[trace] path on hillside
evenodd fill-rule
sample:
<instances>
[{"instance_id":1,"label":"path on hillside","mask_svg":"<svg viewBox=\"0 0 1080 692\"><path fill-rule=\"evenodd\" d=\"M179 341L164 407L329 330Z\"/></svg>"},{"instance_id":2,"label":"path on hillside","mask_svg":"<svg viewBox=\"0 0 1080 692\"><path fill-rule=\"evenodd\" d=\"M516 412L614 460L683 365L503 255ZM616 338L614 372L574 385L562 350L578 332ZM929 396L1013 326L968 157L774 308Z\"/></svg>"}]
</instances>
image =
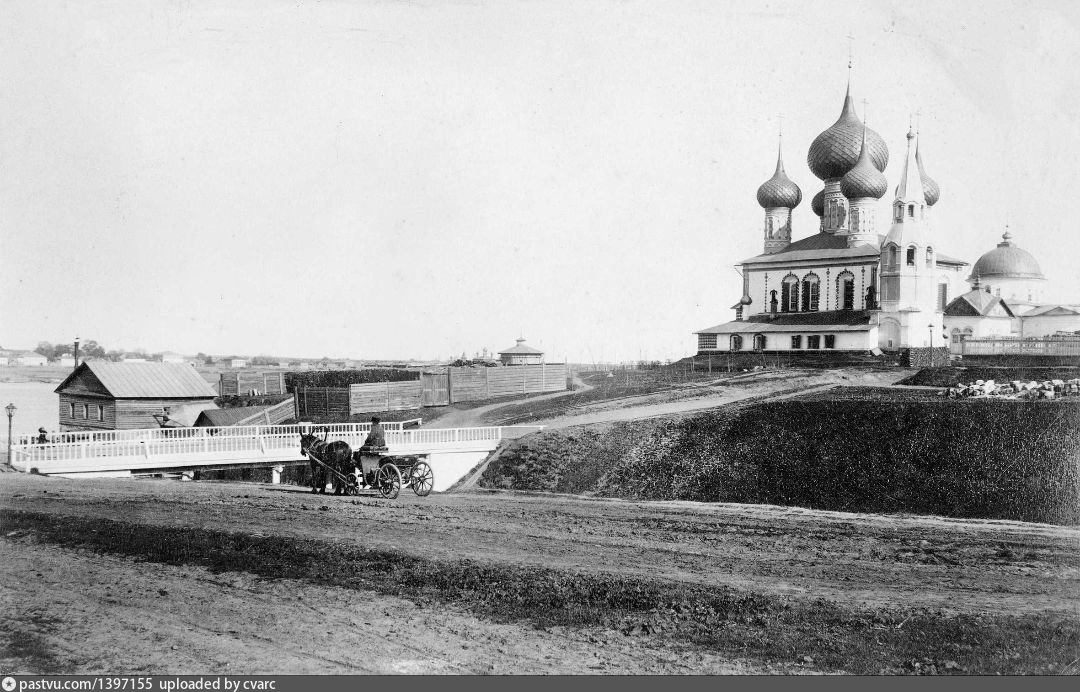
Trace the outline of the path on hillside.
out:
<instances>
[{"instance_id":1,"label":"path on hillside","mask_svg":"<svg viewBox=\"0 0 1080 692\"><path fill-rule=\"evenodd\" d=\"M469 409L453 410L438 418L432 423L430 427L445 428L455 428L481 426L486 414L502 407L524 401L533 402L564 397L593 389L593 386L584 382L577 373L572 373L574 389L561 391L529 397L525 399L516 398L511 401L501 401Z\"/></svg>"},{"instance_id":2,"label":"path on hillside","mask_svg":"<svg viewBox=\"0 0 1080 692\"><path fill-rule=\"evenodd\" d=\"M550 430L600 423L637 420L674 414L695 412L732 404L756 397L759 402L776 401L825 390L837 386L887 386L905 376L903 373L866 371L828 370L815 373L807 377L767 380L745 388L715 388L700 397L675 401L655 402L656 394L641 395L586 405L590 412L571 415L566 415L530 422ZM477 489L479 480L488 466L501 455L510 442L504 442L489 456L452 485L446 492L470 491ZM507 403L483 407L485 413L491 413ZM469 421L473 425L481 425L482 415Z\"/></svg>"}]
</instances>

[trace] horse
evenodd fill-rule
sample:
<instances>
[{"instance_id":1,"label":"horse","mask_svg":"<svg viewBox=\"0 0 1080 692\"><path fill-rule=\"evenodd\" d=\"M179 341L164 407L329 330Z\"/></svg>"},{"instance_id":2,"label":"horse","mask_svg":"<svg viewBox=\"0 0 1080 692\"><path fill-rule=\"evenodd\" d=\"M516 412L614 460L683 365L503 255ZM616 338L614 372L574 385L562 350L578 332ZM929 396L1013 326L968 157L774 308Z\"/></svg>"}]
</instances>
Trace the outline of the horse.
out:
<instances>
[{"instance_id":1,"label":"horse","mask_svg":"<svg viewBox=\"0 0 1080 692\"><path fill-rule=\"evenodd\" d=\"M327 467L335 471L332 480L335 495L341 495L345 488L344 477L353 472L352 450L346 442L340 440L329 442L325 439L329 431L325 428L321 428L324 434L321 440L316 433L319 429L301 435L301 452L309 457L312 476L312 493L325 493L326 477L329 472Z\"/></svg>"}]
</instances>

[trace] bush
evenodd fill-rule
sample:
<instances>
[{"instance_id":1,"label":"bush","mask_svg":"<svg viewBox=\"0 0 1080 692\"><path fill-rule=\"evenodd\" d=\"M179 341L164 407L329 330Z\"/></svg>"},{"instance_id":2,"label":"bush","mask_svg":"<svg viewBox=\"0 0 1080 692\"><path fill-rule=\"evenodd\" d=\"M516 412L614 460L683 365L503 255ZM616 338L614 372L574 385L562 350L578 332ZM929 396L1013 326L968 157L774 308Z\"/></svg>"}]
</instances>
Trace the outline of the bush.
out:
<instances>
[{"instance_id":1,"label":"bush","mask_svg":"<svg viewBox=\"0 0 1080 692\"><path fill-rule=\"evenodd\" d=\"M383 368L373 369L299 372L290 372L285 374L286 390L291 393L295 392L297 387L325 387L342 388L354 384L362 384L382 382L416 381L420 379L420 372L415 370Z\"/></svg>"}]
</instances>

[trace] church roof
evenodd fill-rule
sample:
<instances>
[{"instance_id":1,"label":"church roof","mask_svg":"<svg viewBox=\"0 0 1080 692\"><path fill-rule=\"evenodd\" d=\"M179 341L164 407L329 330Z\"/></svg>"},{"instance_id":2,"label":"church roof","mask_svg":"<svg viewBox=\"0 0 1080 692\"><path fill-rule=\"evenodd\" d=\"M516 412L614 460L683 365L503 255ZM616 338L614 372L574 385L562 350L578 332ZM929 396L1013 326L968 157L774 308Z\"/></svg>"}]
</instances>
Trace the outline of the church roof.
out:
<instances>
[{"instance_id":1,"label":"church roof","mask_svg":"<svg viewBox=\"0 0 1080 692\"><path fill-rule=\"evenodd\" d=\"M742 264L781 264L793 261L810 260L825 260L859 258L880 258L880 250L878 246L867 244L861 244L848 248L846 235L819 233L791 243L783 249L774 253L757 255L743 261ZM935 260L938 265L966 266L967 262L939 252ZM879 241L884 240L879 235Z\"/></svg>"},{"instance_id":2,"label":"church roof","mask_svg":"<svg viewBox=\"0 0 1080 692\"><path fill-rule=\"evenodd\" d=\"M944 311L944 315L953 317L968 316L992 316L995 312L1000 316L1003 311L1007 317L1015 317L1007 303L1000 298L980 289L975 289L956 298L947 305Z\"/></svg>"},{"instance_id":3,"label":"church roof","mask_svg":"<svg viewBox=\"0 0 1080 692\"><path fill-rule=\"evenodd\" d=\"M970 280L989 278L1045 279L1038 263L1031 254L1015 245L1011 241L1012 236L1007 230L1003 237L1003 241L994 249L981 256L972 269Z\"/></svg>"},{"instance_id":4,"label":"church roof","mask_svg":"<svg viewBox=\"0 0 1080 692\"><path fill-rule=\"evenodd\" d=\"M823 180L841 177L854 167L859 157L863 142L864 126L856 114L849 87L840 116L834 124L815 138L808 152L807 163L814 175ZM885 170L889 157L888 149L883 139L873 130L865 128L866 143L872 163L880 171Z\"/></svg>"},{"instance_id":5,"label":"church roof","mask_svg":"<svg viewBox=\"0 0 1080 692\"><path fill-rule=\"evenodd\" d=\"M778 152L778 157L775 171L773 176L759 187L757 193L757 199L760 206L767 209L785 207L790 209L795 207L802 201L802 193L799 187L787 177L783 164L782 152Z\"/></svg>"},{"instance_id":6,"label":"church roof","mask_svg":"<svg viewBox=\"0 0 1080 692\"><path fill-rule=\"evenodd\" d=\"M868 244L862 244L848 248L847 236L820 232L814 235L792 243L776 253L758 255L743 261L744 264L782 263L799 260L806 260L869 257L877 257L881 254L879 248Z\"/></svg>"},{"instance_id":7,"label":"church roof","mask_svg":"<svg viewBox=\"0 0 1080 692\"><path fill-rule=\"evenodd\" d=\"M834 332L841 331L866 331L870 329L870 313L863 311L825 311L815 312L782 313L755 315L744 321L732 321L695 332L696 334L729 333L803 332L808 331Z\"/></svg>"}]
</instances>

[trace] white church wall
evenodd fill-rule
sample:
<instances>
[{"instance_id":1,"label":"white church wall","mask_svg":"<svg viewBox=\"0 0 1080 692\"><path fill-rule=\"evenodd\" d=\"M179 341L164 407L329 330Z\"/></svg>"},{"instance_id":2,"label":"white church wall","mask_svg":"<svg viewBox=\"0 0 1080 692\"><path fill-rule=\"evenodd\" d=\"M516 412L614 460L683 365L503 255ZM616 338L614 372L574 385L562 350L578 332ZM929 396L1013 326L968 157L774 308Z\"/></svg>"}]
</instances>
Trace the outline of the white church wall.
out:
<instances>
[{"instance_id":1,"label":"white church wall","mask_svg":"<svg viewBox=\"0 0 1080 692\"><path fill-rule=\"evenodd\" d=\"M793 351L797 352L810 351L844 350L853 351L867 351L877 346L877 330L875 326L866 331L838 332L815 331L811 330L784 332L765 332L765 351ZM726 353L731 351L731 333L717 333L716 349L699 349L703 353ZM755 350L754 332L739 332L742 339L741 352L751 352ZM832 334L834 338L833 349L826 348L826 334ZM810 336L818 336L818 348L810 348ZM793 336L800 336L800 348L793 348Z\"/></svg>"},{"instance_id":2,"label":"white church wall","mask_svg":"<svg viewBox=\"0 0 1080 692\"><path fill-rule=\"evenodd\" d=\"M801 293L801 283L807 275L814 273L820 282L818 311L827 311L843 309L837 278L844 270L852 273L854 281L854 300L853 309L860 310L865 309L866 290L871 284L877 263L855 264L825 264L805 266L773 267L766 269L751 269L748 274L749 295L753 301L746 311L748 315L770 312L771 293L775 290L778 303L777 312L784 312L780 303L782 296L782 283L785 277L793 275L799 280ZM799 307L802 305L800 296Z\"/></svg>"},{"instance_id":3,"label":"white church wall","mask_svg":"<svg viewBox=\"0 0 1080 692\"><path fill-rule=\"evenodd\" d=\"M1059 331L1074 332L1080 330L1080 315L1060 315L1058 316L1043 316L1025 317L1021 319L1022 327L1022 337L1035 337L1051 335Z\"/></svg>"},{"instance_id":4,"label":"white church wall","mask_svg":"<svg viewBox=\"0 0 1080 692\"><path fill-rule=\"evenodd\" d=\"M950 339L955 340L955 335L965 334L970 338L980 338L992 336L1017 336L1018 334L1014 332L1013 319L1006 317L947 316L944 325L945 329L950 335Z\"/></svg>"}]
</instances>

